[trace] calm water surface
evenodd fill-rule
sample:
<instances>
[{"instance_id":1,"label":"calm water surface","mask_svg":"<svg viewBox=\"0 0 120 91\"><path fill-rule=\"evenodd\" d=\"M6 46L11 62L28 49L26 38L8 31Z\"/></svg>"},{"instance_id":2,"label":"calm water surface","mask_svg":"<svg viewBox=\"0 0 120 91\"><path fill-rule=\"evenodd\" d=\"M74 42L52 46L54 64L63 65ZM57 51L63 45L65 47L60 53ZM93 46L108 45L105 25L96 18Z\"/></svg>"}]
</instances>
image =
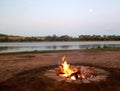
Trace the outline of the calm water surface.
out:
<instances>
[{"instance_id":1,"label":"calm water surface","mask_svg":"<svg viewBox=\"0 0 120 91\"><path fill-rule=\"evenodd\" d=\"M95 41L97 42L14 42L0 43L0 53L11 52L17 52L32 51L41 51L56 50L67 50L82 49L93 48L97 48L98 46L103 47L103 46L116 47L120 47L120 41L99 41L101 42Z\"/></svg>"}]
</instances>

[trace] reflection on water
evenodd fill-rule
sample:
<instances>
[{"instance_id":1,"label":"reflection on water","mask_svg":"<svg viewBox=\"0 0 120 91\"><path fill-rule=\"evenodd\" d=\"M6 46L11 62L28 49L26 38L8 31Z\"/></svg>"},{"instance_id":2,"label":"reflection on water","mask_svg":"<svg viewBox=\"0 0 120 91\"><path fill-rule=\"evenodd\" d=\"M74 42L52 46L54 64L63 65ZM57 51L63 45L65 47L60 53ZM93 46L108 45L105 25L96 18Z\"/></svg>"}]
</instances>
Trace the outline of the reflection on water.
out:
<instances>
[{"instance_id":1,"label":"reflection on water","mask_svg":"<svg viewBox=\"0 0 120 91\"><path fill-rule=\"evenodd\" d=\"M10 48L8 47L0 47L0 51L8 50Z\"/></svg>"},{"instance_id":2,"label":"reflection on water","mask_svg":"<svg viewBox=\"0 0 120 91\"><path fill-rule=\"evenodd\" d=\"M96 48L101 47L120 47L120 41L111 41L107 42L109 41L106 41L102 42L14 42L4 43L0 43L0 53L9 52L16 52L31 51L36 51L34 50L38 51L42 51L55 50L67 50L82 49Z\"/></svg>"}]
</instances>

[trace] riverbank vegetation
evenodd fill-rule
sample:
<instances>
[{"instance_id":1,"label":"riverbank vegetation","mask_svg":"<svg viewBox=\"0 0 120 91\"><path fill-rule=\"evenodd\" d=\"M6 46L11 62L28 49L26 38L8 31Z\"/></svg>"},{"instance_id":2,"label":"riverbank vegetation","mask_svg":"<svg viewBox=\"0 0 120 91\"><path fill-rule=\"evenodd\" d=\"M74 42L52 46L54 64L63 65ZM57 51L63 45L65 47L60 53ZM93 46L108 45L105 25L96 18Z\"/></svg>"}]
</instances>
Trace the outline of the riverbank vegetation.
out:
<instances>
[{"instance_id":1,"label":"riverbank vegetation","mask_svg":"<svg viewBox=\"0 0 120 91\"><path fill-rule=\"evenodd\" d=\"M42 36L38 36L32 37L34 36L30 37L20 36L16 36L10 35L0 34L0 42L25 42L40 41L120 41L120 35L102 35L104 36L100 35L79 35L78 37L74 37L67 35L58 36L54 34L55 35L49 36L44 36L40 37Z\"/></svg>"}]
</instances>

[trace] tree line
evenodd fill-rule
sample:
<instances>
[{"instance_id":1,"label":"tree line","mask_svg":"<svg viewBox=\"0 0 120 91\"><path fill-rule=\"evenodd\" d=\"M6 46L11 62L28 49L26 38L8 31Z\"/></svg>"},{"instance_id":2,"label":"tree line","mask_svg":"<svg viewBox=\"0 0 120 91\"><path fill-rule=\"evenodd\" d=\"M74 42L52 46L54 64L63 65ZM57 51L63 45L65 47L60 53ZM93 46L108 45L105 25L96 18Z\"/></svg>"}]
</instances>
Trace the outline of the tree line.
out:
<instances>
[{"instance_id":1,"label":"tree line","mask_svg":"<svg viewBox=\"0 0 120 91\"><path fill-rule=\"evenodd\" d=\"M0 42L25 42L29 41L27 42L36 41L120 41L120 35L102 35L104 36L100 35L79 35L78 37L74 37L67 35L58 36L54 34L55 35L50 36L38 37L28 37L14 36L0 35Z\"/></svg>"},{"instance_id":2,"label":"tree line","mask_svg":"<svg viewBox=\"0 0 120 91\"><path fill-rule=\"evenodd\" d=\"M81 35L77 37L72 37L67 35L59 36L54 35L52 36L47 36L45 37L45 41L120 41L120 35L102 35L104 36L98 35Z\"/></svg>"}]
</instances>

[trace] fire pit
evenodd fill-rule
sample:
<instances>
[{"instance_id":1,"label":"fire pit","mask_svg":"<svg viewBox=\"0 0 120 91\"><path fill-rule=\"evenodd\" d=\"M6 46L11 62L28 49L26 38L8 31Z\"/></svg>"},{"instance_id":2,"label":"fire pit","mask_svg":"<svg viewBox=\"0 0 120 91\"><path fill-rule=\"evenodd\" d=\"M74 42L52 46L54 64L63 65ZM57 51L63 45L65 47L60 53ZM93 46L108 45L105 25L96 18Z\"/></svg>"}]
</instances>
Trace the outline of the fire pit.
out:
<instances>
[{"instance_id":1,"label":"fire pit","mask_svg":"<svg viewBox=\"0 0 120 91\"><path fill-rule=\"evenodd\" d=\"M7 81L0 83L0 90L5 91L115 91L120 91L120 69L110 68L102 67L90 64L85 64L77 63L77 66L75 63L73 67L73 65L69 65L70 69L73 69L74 67L80 70L84 68L85 69L91 69L96 73L92 73L90 72L90 76L88 76L85 78L81 76L82 77L77 77L77 76L73 74L73 75L75 79L72 79L70 76L72 75L65 77L62 76L60 75L65 73L59 73L61 72L60 67L62 67L62 63L59 68L58 65L51 65L37 68L21 72L22 73L17 74L12 78L7 80ZM80 75L81 73L77 72L79 73L75 73L75 74ZM90 71L85 71L85 72L89 72Z\"/></svg>"},{"instance_id":2,"label":"fire pit","mask_svg":"<svg viewBox=\"0 0 120 91\"><path fill-rule=\"evenodd\" d=\"M49 70L46 71L45 74L46 77L54 79L58 81L62 81L71 82L82 84L80 83L87 83L96 82L105 81L109 75L109 72L105 71L105 70L93 67L88 66L72 65L68 64L66 60L66 58L64 55L62 58L62 62L58 68L56 68Z\"/></svg>"},{"instance_id":3,"label":"fire pit","mask_svg":"<svg viewBox=\"0 0 120 91\"><path fill-rule=\"evenodd\" d=\"M120 91L120 69L118 68L113 68L105 67L101 65L94 65L94 63L89 63L91 64L85 63L78 63L70 64L69 60L67 63L65 55L63 58L62 56L62 61L59 65L59 66L55 64L53 65L54 64L43 66L42 66L27 70L25 70L15 75L9 79L3 82L0 82L0 90L3 91L115 91Z\"/></svg>"}]
</instances>

